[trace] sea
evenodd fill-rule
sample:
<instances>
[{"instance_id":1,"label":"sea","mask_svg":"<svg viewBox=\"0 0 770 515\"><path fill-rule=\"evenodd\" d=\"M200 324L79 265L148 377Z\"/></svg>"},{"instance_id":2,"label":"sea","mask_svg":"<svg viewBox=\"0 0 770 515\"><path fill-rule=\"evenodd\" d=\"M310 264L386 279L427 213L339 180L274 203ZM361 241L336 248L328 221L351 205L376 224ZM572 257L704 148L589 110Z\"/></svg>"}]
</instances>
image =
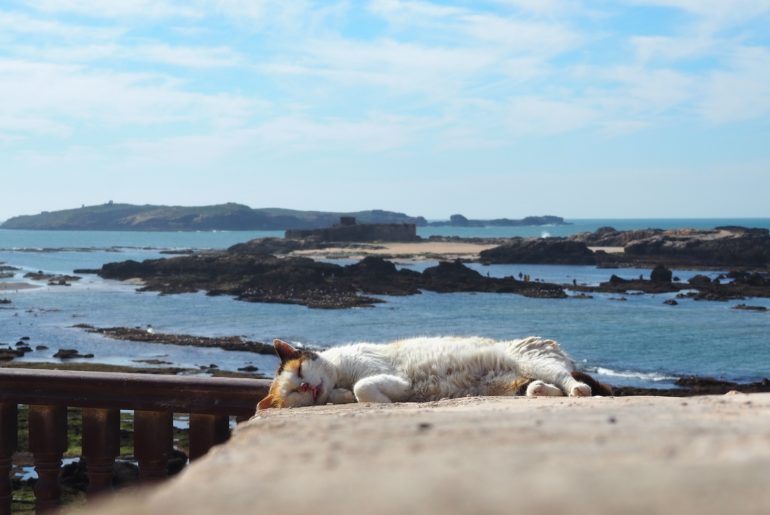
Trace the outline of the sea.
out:
<instances>
[{"instance_id":1,"label":"sea","mask_svg":"<svg viewBox=\"0 0 770 515\"><path fill-rule=\"evenodd\" d=\"M268 377L277 368L276 357L223 350L114 340L76 328L77 323L101 327L151 327L155 332L213 336L236 336L268 343L277 337L317 349L359 341L382 342L417 336L474 335L503 339L537 335L558 340L580 368L613 385L670 388L679 377L695 375L748 383L770 376L770 313L732 309L740 302L770 308L770 299L713 302L679 299L675 307L663 303L676 294L593 294L593 298L537 299L510 294L425 292L409 297L380 296L383 302L372 307L337 310L322 310L293 305L241 302L225 296L210 297L202 293L170 295L136 291L136 286L87 274L69 286L54 286L22 277L29 271L71 275L75 269L95 269L109 262L170 257L165 251L220 249L258 237L283 237L281 231L146 232L70 231L0 230L0 264L19 268L0 280L0 298L12 302L0 305L0 347L12 346L25 337L34 350L17 361L56 361L52 356L60 348L73 348L95 356L75 361L137 366L173 366L202 370L214 365L226 371L253 365ZM527 227L420 227L417 234L467 237L564 236L608 226L621 230L649 228L709 228L728 225L770 228L770 219L572 219L570 225ZM546 282L598 284L613 274L628 278L650 275L648 269L601 269L591 266L470 264L472 268L495 277L523 274ZM715 278L722 271L681 270L672 272L683 281L700 272ZM421 270L437 262L397 262L398 266ZM11 283L35 283L35 289L15 289Z\"/></svg>"}]
</instances>

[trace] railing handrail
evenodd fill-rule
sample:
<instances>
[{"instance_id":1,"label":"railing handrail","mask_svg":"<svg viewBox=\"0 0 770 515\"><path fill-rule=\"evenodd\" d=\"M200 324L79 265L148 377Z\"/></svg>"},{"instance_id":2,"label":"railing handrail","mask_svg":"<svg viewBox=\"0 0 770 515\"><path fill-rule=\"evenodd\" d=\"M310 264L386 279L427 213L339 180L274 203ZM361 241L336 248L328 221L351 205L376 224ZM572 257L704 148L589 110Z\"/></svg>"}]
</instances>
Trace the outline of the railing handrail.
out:
<instances>
[{"instance_id":1,"label":"railing handrail","mask_svg":"<svg viewBox=\"0 0 770 515\"><path fill-rule=\"evenodd\" d=\"M270 381L265 379L200 377L196 376L178 376L126 373L65 371L0 368L0 402L13 402L21 404L60 405L85 408L105 408L216 414L249 417L254 414L257 402L268 393Z\"/></svg>"},{"instance_id":2,"label":"railing handrail","mask_svg":"<svg viewBox=\"0 0 770 515\"><path fill-rule=\"evenodd\" d=\"M63 454L67 448L67 407L82 408L82 453L85 460L89 481L89 496L111 489L113 474L113 462L120 451L120 410L134 410L134 451L139 467L139 479L146 482L164 478L173 446L172 413L189 413L189 456L191 460L204 455L212 446L225 442L230 436L230 417L245 419L253 415L258 401L267 394L271 381L259 379L222 378L124 373L67 371L0 368L0 515L10 514L12 490L9 476L13 454L17 446L18 404L28 405L29 449L33 453L38 477L34 489L38 514L56 507L60 504L61 489L58 482Z\"/></svg>"}]
</instances>

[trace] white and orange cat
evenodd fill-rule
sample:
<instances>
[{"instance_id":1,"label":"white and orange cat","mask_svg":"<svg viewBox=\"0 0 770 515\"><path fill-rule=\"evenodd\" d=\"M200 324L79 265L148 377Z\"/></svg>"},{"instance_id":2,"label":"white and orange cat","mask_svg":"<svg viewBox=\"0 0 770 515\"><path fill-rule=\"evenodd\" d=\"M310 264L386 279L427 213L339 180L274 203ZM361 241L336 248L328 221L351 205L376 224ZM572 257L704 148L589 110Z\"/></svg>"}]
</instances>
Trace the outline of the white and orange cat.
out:
<instances>
[{"instance_id":1,"label":"white and orange cat","mask_svg":"<svg viewBox=\"0 0 770 515\"><path fill-rule=\"evenodd\" d=\"M274 344L281 363L267 396L258 403L258 409L277 407L296 407L330 403L375 402L384 403L408 401L418 402L477 395L588 396L594 394L611 395L611 390L585 374L576 371L575 366L555 341L534 337L504 341L478 337L424 337L397 341L387 344L360 343L330 348L320 353L297 349L283 340L275 340Z\"/></svg>"}]
</instances>

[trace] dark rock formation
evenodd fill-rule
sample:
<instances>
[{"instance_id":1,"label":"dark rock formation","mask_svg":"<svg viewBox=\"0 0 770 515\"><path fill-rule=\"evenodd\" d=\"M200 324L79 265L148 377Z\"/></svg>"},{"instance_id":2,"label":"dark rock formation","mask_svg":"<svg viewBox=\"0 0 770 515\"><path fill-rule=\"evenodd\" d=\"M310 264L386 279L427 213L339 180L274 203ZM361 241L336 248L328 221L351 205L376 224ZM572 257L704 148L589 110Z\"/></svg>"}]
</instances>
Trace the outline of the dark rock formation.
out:
<instances>
[{"instance_id":1,"label":"dark rock formation","mask_svg":"<svg viewBox=\"0 0 770 515\"><path fill-rule=\"evenodd\" d=\"M619 231L611 227L605 226L598 229L592 233L588 232L580 233L570 236L569 239L575 241L582 242L591 247L624 247L630 242L654 236L663 232L663 229L647 229L639 230Z\"/></svg>"},{"instance_id":2,"label":"dark rock formation","mask_svg":"<svg viewBox=\"0 0 770 515\"><path fill-rule=\"evenodd\" d=\"M663 304L668 305L676 306L678 303L676 300L672 299L668 299L664 301Z\"/></svg>"},{"instance_id":3,"label":"dark rock formation","mask_svg":"<svg viewBox=\"0 0 770 515\"><path fill-rule=\"evenodd\" d=\"M588 249L585 243L569 240L565 238L515 238L502 245L481 252L479 261L485 264L561 264L570 265L595 264L594 254Z\"/></svg>"},{"instance_id":4,"label":"dark rock formation","mask_svg":"<svg viewBox=\"0 0 770 515\"><path fill-rule=\"evenodd\" d=\"M663 283L672 283L672 273L669 269L662 265L657 265L652 271L650 275L650 279L652 282Z\"/></svg>"},{"instance_id":5,"label":"dark rock formation","mask_svg":"<svg viewBox=\"0 0 770 515\"><path fill-rule=\"evenodd\" d=\"M759 312L764 312L768 311L768 308L763 306L759 306L743 304L739 304L735 306L734 305L733 309Z\"/></svg>"},{"instance_id":6,"label":"dark rock formation","mask_svg":"<svg viewBox=\"0 0 770 515\"><path fill-rule=\"evenodd\" d=\"M720 267L734 267L738 266L757 267L764 267L770 264L770 236L767 229L750 229L739 227L724 227L711 230L695 230L691 229L667 231L650 237L630 242L623 250L629 259L643 260L670 265L688 266L692 265Z\"/></svg>"},{"instance_id":7,"label":"dark rock formation","mask_svg":"<svg viewBox=\"0 0 770 515\"><path fill-rule=\"evenodd\" d=\"M218 348L228 351L237 351L271 355L275 354L274 346L256 341L245 340L239 336L215 337L205 337L189 335L159 333L140 328L113 327L103 328L97 328L87 324L79 324L74 327L86 330L87 332L101 334L110 338L121 340L134 341L201 347L211 347Z\"/></svg>"},{"instance_id":8,"label":"dark rock formation","mask_svg":"<svg viewBox=\"0 0 770 515\"><path fill-rule=\"evenodd\" d=\"M458 262L442 263L421 273L405 269L399 270L390 262L378 257L368 257L353 265L343 266L294 257L282 258L267 255L230 252L211 252L195 255L145 261L141 263L130 261L103 265L100 276L113 279L141 278L145 283L144 290L166 293L180 293L204 290L212 295L223 294L232 295L241 300L261 302L294 303L316 308L341 308L371 305L382 300L364 295L405 295L418 294L422 289L441 292L464 291L512 293L530 296L561 298L566 296L561 286L546 283L518 281L512 278L493 278L485 277Z\"/></svg>"},{"instance_id":9,"label":"dark rock formation","mask_svg":"<svg viewBox=\"0 0 770 515\"><path fill-rule=\"evenodd\" d=\"M765 393L770 392L770 380L766 378L754 383L738 383L705 377L688 376L679 379L674 383L678 388L666 389L631 387L613 387L614 396L629 396L634 395L684 397L699 395L723 395L729 392L756 393Z\"/></svg>"},{"instance_id":10,"label":"dark rock formation","mask_svg":"<svg viewBox=\"0 0 770 515\"><path fill-rule=\"evenodd\" d=\"M0 305L7 305L12 303L13 302L9 299L3 298L1 299L0 300Z\"/></svg>"},{"instance_id":11,"label":"dark rock formation","mask_svg":"<svg viewBox=\"0 0 770 515\"><path fill-rule=\"evenodd\" d=\"M72 349L62 348L57 351L52 357L64 360L66 359L85 358L94 358L94 355L90 353L86 354L82 354L76 349Z\"/></svg>"}]
</instances>

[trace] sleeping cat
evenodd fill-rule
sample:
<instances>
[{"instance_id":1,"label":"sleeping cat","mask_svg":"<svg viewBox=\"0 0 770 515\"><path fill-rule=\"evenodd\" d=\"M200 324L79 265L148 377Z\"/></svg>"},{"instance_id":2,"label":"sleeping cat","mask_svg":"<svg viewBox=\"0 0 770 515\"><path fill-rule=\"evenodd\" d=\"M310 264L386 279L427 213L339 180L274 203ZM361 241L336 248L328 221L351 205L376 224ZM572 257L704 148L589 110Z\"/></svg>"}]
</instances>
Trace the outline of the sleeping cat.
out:
<instances>
[{"instance_id":1,"label":"sleeping cat","mask_svg":"<svg viewBox=\"0 0 770 515\"><path fill-rule=\"evenodd\" d=\"M282 340L275 340L274 344L281 363L267 396L258 403L258 410L273 407L295 407L331 403L426 401L475 395L587 396L594 394L611 395L609 388L576 371L574 364L555 341L532 337L519 340L501 341L478 337L426 337L402 340L387 344L360 343L330 348L320 353L297 349Z\"/></svg>"}]
</instances>

